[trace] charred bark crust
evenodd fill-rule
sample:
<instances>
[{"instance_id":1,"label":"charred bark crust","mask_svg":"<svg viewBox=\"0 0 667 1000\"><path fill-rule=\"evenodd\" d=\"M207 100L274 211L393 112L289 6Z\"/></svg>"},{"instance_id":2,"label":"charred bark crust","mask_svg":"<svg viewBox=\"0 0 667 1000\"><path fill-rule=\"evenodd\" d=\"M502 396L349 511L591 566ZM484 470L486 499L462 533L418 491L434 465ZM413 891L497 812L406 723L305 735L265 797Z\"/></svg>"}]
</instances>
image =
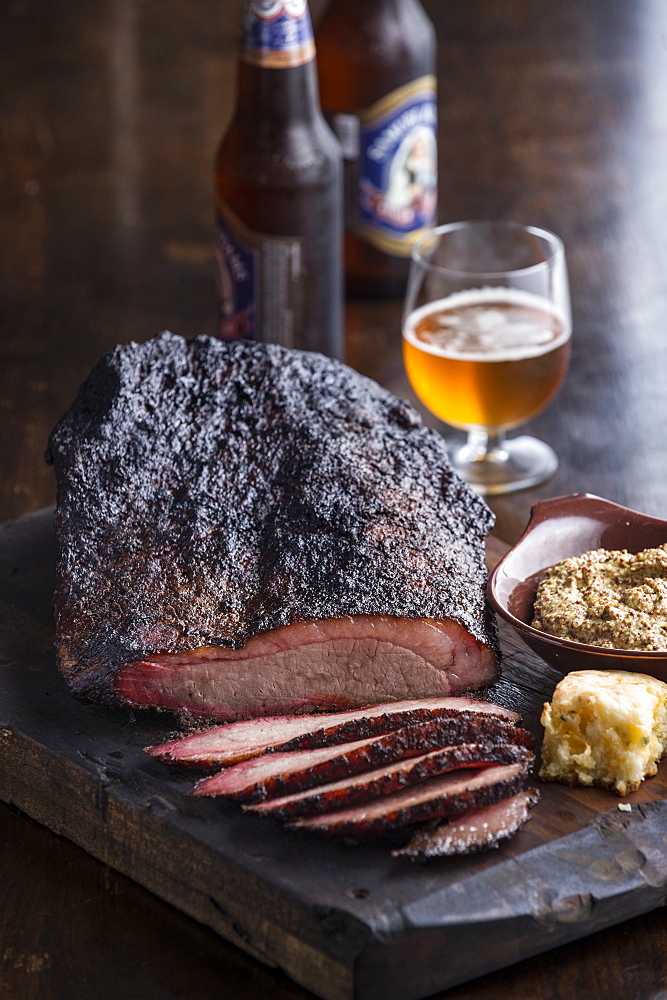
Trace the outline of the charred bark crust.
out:
<instances>
[{"instance_id":1,"label":"charred bark crust","mask_svg":"<svg viewBox=\"0 0 667 1000\"><path fill-rule=\"evenodd\" d=\"M324 356L243 342L226 343L204 336L189 341L166 332L149 341L118 346L99 360L50 438L46 459L54 464L58 485L56 527L60 550L55 601L60 665L77 693L113 701L112 678L122 665L154 652L175 652L209 644L239 649L252 635L295 622L362 614L455 619L479 641L497 647L495 623L485 598L484 540L494 520L486 505L451 469L442 437L422 425L418 413L367 378Z\"/></svg>"}]
</instances>

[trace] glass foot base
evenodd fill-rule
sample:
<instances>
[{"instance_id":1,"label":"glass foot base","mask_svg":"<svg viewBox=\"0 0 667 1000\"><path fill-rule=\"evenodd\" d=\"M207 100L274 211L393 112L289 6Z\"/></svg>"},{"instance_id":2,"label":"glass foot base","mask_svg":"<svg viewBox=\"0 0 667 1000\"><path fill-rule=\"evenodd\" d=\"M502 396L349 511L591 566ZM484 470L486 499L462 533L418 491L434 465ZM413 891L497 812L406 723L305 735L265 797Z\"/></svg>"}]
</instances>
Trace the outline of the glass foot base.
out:
<instances>
[{"instance_id":1,"label":"glass foot base","mask_svg":"<svg viewBox=\"0 0 667 1000\"><path fill-rule=\"evenodd\" d=\"M450 459L455 470L472 488L482 495L495 495L522 489L544 482L556 472L558 465L557 455L549 445L533 437L525 435L499 441L488 450L479 447L479 443L469 441L451 451Z\"/></svg>"}]
</instances>

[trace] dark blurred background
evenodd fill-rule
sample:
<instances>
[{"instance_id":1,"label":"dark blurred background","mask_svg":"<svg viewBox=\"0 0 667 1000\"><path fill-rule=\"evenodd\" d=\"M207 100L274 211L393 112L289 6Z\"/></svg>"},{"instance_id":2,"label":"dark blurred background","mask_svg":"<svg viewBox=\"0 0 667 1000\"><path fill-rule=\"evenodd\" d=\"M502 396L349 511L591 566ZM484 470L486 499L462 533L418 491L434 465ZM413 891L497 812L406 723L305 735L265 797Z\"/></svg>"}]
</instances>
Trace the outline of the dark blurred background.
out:
<instances>
[{"instance_id":1,"label":"dark blurred background","mask_svg":"<svg viewBox=\"0 0 667 1000\"><path fill-rule=\"evenodd\" d=\"M102 5L84 0L4 0L0 7L0 451L4 465L0 515L8 518L52 500L51 470L41 463L46 434L99 354L119 341L146 339L165 327L187 336L214 331L212 159L232 107L240 0L110 0ZM529 429L548 438L569 464L543 493L588 489L660 514L665 496L650 469L667 466L660 416L665 416L666 305L667 5L661 0L572 0L554 5L517 0L424 0L439 35L440 221L498 215L553 228L565 241L572 280L575 327L573 373L557 400ZM408 394L400 363L397 307L372 310L353 305L348 312L348 360L403 394ZM312 0L315 22L325 0Z\"/></svg>"},{"instance_id":2,"label":"dark blurred background","mask_svg":"<svg viewBox=\"0 0 667 1000\"><path fill-rule=\"evenodd\" d=\"M240 0L0 0L0 520L53 503L53 472L42 460L48 434L99 354L119 342L146 339L165 327L185 336L214 332L215 309L212 247L214 150L232 109ZM562 463L552 482L494 502L501 538L516 538L536 498L586 490L659 516L667 517L667 98L667 3L663 0L423 0L436 28L439 47L440 221L495 216L548 227L565 241L573 292L574 350L571 371L557 399L528 428L555 446ZM0 806L0 995L3 1000L207 1000L218 996L306 998L300 989L12 808ZM448 1000L570 1000L665 1000L667 942L664 911L656 912L448 993ZM408 394L400 356L400 302L347 304L347 359L403 396ZM315 21L323 0L311 0Z\"/></svg>"}]
</instances>

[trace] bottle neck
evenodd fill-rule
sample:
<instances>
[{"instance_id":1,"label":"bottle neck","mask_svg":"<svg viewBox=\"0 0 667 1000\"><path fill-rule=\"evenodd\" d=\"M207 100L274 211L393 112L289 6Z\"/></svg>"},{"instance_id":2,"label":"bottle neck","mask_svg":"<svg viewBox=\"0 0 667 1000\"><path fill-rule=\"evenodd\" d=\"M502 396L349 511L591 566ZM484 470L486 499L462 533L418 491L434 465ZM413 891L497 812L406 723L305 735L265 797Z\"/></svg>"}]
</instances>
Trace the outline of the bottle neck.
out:
<instances>
[{"instance_id":1,"label":"bottle neck","mask_svg":"<svg viewBox=\"0 0 667 1000\"><path fill-rule=\"evenodd\" d=\"M281 69L267 69L248 62L242 58L239 63L238 76L237 115L254 118L257 126L269 119L275 122L285 121L310 120L320 114L318 86L314 60L301 66Z\"/></svg>"},{"instance_id":2,"label":"bottle neck","mask_svg":"<svg viewBox=\"0 0 667 1000\"><path fill-rule=\"evenodd\" d=\"M314 58L315 52L311 22L306 0L293 0L289 15L279 2L268 3L261 0L246 0L238 79L237 115L258 115L258 121L275 120L307 120L319 113L319 97Z\"/></svg>"}]
</instances>

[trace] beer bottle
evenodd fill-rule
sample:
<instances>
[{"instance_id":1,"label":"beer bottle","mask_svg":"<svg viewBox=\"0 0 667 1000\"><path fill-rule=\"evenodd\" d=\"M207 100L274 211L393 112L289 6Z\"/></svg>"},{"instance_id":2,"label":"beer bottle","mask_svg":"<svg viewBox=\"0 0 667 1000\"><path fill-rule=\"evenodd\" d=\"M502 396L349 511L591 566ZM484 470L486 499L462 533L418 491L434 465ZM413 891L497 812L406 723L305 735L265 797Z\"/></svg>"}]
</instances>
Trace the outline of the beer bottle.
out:
<instances>
[{"instance_id":1,"label":"beer bottle","mask_svg":"<svg viewBox=\"0 0 667 1000\"><path fill-rule=\"evenodd\" d=\"M237 101L232 120L221 142L216 161L217 216L216 228L219 316L219 336L224 339L255 339L342 357L342 151L320 110L313 35L307 0L246 0L238 75Z\"/></svg>"},{"instance_id":2,"label":"beer bottle","mask_svg":"<svg viewBox=\"0 0 667 1000\"><path fill-rule=\"evenodd\" d=\"M437 176L435 74L436 42L434 28L418 0L332 0L318 27L316 38L322 107L342 145L345 165L345 266L347 291L354 295L382 296L403 294L407 276L411 246L417 236L436 220Z\"/></svg>"}]
</instances>

